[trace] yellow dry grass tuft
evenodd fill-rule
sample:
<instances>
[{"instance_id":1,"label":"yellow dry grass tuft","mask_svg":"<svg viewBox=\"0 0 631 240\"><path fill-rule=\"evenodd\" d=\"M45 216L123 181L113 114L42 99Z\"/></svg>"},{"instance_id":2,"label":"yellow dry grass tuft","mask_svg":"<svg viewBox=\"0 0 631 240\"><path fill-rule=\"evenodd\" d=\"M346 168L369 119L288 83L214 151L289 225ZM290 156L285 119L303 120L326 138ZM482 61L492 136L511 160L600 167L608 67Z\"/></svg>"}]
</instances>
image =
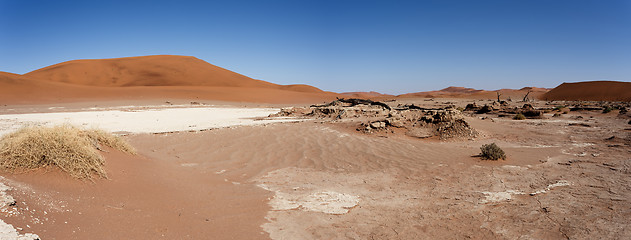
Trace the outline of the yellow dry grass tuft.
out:
<instances>
[{"instance_id":1,"label":"yellow dry grass tuft","mask_svg":"<svg viewBox=\"0 0 631 240\"><path fill-rule=\"evenodd\" d=\"M112 134L96 129L85 130L69 125L50 127L36 126L23 128L4 136L0 140L0 170L12 172L22 172L47 167L57 167L75 178L82 179L91 179L95 176L108 178L103 167L105 162L102 156L98 153L101 144L131 154L135 154L135 150L123 139Z\"/></svg>"}]
</instances>

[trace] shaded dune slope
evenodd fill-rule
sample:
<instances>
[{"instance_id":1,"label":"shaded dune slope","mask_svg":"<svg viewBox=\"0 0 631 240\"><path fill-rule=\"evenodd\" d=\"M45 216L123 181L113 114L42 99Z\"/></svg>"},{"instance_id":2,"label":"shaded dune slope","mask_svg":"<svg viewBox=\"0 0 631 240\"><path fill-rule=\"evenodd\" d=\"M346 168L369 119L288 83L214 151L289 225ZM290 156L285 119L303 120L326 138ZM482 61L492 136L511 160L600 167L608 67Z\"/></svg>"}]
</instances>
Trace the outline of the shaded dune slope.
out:
<instances>
[{"instance_id":1,"label":"shaded dune slope","mask_svg":"<svg viewBox=\"0 0 631 240\"><path fill-rule=\"evenodd\" d=\"M587 82L569 83L564 83L560 85L541 96L541 99L548 100L571 100L594 101L631 101L631 82L601 81L591 81Z\"/></svg>"}]
</instances>

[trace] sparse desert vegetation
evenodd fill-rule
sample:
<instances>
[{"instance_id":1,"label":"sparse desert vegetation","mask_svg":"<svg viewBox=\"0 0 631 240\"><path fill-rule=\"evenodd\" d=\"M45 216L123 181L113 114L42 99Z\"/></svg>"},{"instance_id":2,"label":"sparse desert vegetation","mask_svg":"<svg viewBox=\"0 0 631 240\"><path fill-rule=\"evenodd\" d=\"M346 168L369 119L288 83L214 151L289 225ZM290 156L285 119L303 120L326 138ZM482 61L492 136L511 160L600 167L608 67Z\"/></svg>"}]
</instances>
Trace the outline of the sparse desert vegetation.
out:
<instances>
[{"instance_id":1,"label":"sparse desert vegetation","mask_svg":"<svg viewBox=\"0 0 631 240\"><path fill-rule=\"evenodd\" d=\"M492 144L485 144L480 148L481 152L480 156L484 159L489 160L497 160L501 159L505 160L506 158L505 152L498 146L494 143L490 143Z\"/></svg>"},{"instance_id":2,"label":"sparse desert vegetation","mask_svg":"<svg viewBox=\"0 0 631 240\"><path fill-rule=\"evenodd\" d=\"M526 118L523 114L519 113L517 114L512 118L515 120L525 120Z\"/></svg>"},{"instance_id":3,"label":"sparse desert vegetation","mask_svg":"<svg viewBox=\"0 0 631 240\"><path fill-rule=\"evenodd\" d=\"M0 169L10 172L23 172L35 169L50 167L57 167L71 176L78 179L91 179L96 176L103 178L107 178L106 170L103 168L105 161L98 151L101 150L101 144L127 153L135 154L134 148L121 138L112 134L97 129L85 130L69 125L62 125L53 127L35 126L22 128L15 132L3 136L0 140Z\"/></svg>"}]
</instances>

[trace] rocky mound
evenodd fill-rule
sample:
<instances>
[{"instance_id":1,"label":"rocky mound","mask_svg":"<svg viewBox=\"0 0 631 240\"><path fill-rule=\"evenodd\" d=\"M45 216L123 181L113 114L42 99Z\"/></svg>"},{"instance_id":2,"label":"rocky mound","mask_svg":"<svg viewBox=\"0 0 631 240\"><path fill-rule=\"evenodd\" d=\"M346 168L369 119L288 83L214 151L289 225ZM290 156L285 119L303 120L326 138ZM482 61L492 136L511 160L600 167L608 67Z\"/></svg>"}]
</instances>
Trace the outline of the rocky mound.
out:
<instances>
[{"instance_id":1,"label":"rocky mound","mask_svg":"<svg viewBox=\"0 0 631 240\"><path fill-rule=\"evenodd\" d=\"M437 109L429 109L423 108L413 105L403 105L392 107L385 103L363 99L352 99L338 99L327 104L321 105L313 105L307 108L284 108L279 113L271 115L273 117L285 116L302 117L306 117L322 119L328 119L332 121L352 119L359 119L360 121L357 131L371 134L375 133L379 134L403 131L406 135L419 138L427 138L436 137L442 140L458 138L471 138L477 136L477 132L465 121L460 111L452 107Z\"/></svg>"},{"instance_id":2,"label":"rocky mound","mask_svg":"<svg viewBox=\"0 0 631 240\"><path fill-rule=\"evenodd\" d=\"M564 83L544 94L539 98L546 100L559 100L582 101L620 101L631 102L631 82L601 81L587 81L589 82Z\"/></svg>"},{"instance_id":3,"label":"rocky mound","mask_svg":"<svg viewBox=\"0 0 631 240\"><path fill-rule=\"evenodd\" d=\"M518 114L522 114L526 118L543 118L543 110L534 108L532 104L524 103L521 107L511 106L508 102L504 101L497 102L495 101L490 104L486 104L482 106L477 105L475 102L467 105L463 111L468 112L479 114L485 114L487 113L492 114L496 114L500 116L513 116Z\"/></svg>"}]
</instances>

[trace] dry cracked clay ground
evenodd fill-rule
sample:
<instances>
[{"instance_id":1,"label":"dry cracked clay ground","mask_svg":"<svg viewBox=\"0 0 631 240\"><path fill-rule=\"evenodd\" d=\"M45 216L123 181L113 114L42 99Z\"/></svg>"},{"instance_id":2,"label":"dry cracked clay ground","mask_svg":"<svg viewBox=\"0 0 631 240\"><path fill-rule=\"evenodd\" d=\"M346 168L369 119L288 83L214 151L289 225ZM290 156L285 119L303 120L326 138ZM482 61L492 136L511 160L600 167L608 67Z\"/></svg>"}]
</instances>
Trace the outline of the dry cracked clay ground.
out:
<instances>
[{"instance_id":1,"label":"dry cracked clay ground","mask_svg":"<svg viewBox=\"0 0 631 240\"><path fill-rule=\"evenodd\" d=\"M250 195L221 200L219 195L215 204L233 202L229 207L247 209L243 214L262 212L256 221L244 217L243 225L228 227L224 231L246 232L250 235L229 234L220 230L211 233L217 239L527 239L631 239L631 197L631 132L627 120L614 115L591 112L573 112L560 117L517 121L505 118L469 116L464 118L480 134L472 140L440 141L414 138L402 135L378 136L361 133L343 125L327 122L311 121L225 128L208 131L161 134L138 134L127 137L142 156L165 165L160 169L176 169L191 176L208 176L207 181L222 180L226 184L212 183L222 188L225 194L234 194L230 189L247 190ZM44 203L31 196L31 191L18 191L20 185L26 188L28 175L10 176L6 184L14 189L9 191L17 201L31 201L26 204L32 207ZM497 143L508 155L507 160L488 161L477 158L480 145L493 142ZM64 228L63 224L43 221L42 227L26 229L47 239L55 239L55 227ZM193 229L182 228L168 233L183 239L208 238ZM196 208L201 204L213 204L212 199L195 196L195 205L181 207ZM186 191L178 191L174 200L187 198ZM23 228L29 222L7 218ZM160 238L158 233L145 231L145 237ZM76 211L72 202L66 201L63 208ZM101 214L116 214L117 209L111 209ZM54 202L44 195L37 198ZM94 238L108 239L106 234ZM197 224L191 217L189 225ZM222 211L220 206L211 211ZM99 188L98 183L89 188Z\"/></svg>"}]
</instances>

